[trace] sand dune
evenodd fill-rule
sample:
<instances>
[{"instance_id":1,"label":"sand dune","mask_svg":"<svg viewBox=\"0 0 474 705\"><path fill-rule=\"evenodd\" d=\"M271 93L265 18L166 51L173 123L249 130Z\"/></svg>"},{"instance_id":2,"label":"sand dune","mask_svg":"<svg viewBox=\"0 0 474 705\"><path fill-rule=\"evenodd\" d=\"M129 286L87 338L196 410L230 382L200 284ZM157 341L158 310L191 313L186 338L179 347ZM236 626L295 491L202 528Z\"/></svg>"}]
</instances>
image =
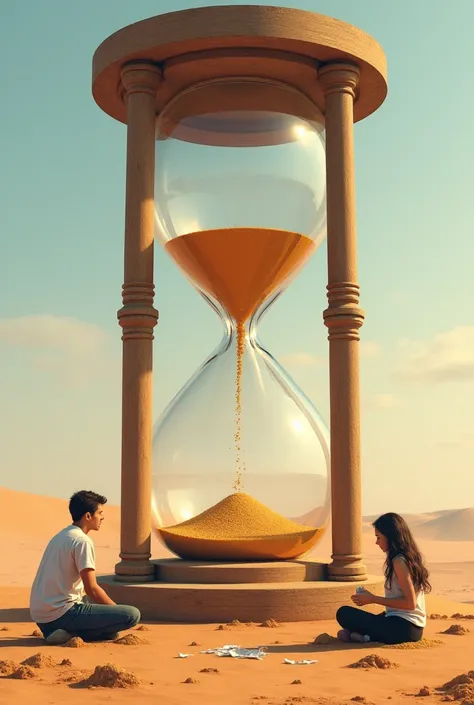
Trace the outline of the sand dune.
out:
<instances>
[{"instance_id":1,"label":"sand dune","mask_svg":"<svg viewBox=\"0 0 474 705\"><path fill-rule=\"evenodd\" d=\"M31 494L0 487L0 531L26 537L37 537L39 532L42 536L57 532L71 521L68 509L68 499L59 499L46 496ZM116 536L119 525L119 507L107 505L107 513L100 536Z\"/></svg>"},{"instance_id":2,"label":"sand dune","mask_svg":"<svg viewBox=\"0 0 474 705\"><path fill-rule=\"evenodd\" d=\"M421 538L438 541L470 541L474 540L474 508L464 508L462 509L441 510L436 512L413 514L403 514L404 518L407 522L416 538ZM372 523L378 516L374 516L364 517L364 530L372 530Z\"/></svg>"},{"instance_id":3,"label":"sand dune","mask_svg":"<svg viewBox=\"0 0 474 705\"><path fill-rule=\"evenodd\" d=\"M428 520L414 528L414 532L417 537L437 541L474 541L474 508L467 508L465 509L453 510L441 513L437 516Z\"/></svg>"}]
</instances>

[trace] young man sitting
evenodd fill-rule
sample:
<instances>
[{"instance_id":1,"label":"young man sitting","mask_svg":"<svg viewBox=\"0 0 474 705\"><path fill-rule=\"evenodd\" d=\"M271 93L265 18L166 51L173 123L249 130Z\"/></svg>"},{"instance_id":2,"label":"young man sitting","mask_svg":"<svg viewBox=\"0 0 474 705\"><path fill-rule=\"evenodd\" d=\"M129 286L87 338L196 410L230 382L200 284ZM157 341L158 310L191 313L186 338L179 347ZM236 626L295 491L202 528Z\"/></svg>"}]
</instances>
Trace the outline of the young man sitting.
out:
<instances>
[{"instance_id":1,"label":"young man sitting","mask_svg":"<svg viewBox=\"0 0 474 705\"><path fill-rule=\"evenodd\" d=\"M30 598L30 612L49 645L65 644L72 636L79 636L85 641L112 640L121 631L134 627L140 620L140 610L132 606L117 605L97 583L96 576L94 544L88 533L100 530L104 515L105 497L90 491L83 490L76 493L70 498L69 509L73 523L62 530L51 539L41 560L32 588ZM90 600L84 602L84 592Z\"/></svg>"}]
</instances>

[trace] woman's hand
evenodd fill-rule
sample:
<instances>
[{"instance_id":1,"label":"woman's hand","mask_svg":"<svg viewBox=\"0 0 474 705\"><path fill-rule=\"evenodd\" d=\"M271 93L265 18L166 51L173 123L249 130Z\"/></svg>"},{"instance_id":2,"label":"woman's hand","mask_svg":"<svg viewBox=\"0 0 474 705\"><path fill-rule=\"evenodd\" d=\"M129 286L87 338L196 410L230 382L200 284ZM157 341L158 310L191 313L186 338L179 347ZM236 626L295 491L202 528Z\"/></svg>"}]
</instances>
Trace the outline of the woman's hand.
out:
<instances>
[{"instance_id":1,"label":"woman's hand","mask_svg":"<svg viewBox=\"0 0 474 705\"><path fill-rule=\"evenodd\" d=\"M358 606L362 606L374 603L376 596L372 593L368 591L357 593L351 596L352 601Z\"/></svg>"}]
</instances>

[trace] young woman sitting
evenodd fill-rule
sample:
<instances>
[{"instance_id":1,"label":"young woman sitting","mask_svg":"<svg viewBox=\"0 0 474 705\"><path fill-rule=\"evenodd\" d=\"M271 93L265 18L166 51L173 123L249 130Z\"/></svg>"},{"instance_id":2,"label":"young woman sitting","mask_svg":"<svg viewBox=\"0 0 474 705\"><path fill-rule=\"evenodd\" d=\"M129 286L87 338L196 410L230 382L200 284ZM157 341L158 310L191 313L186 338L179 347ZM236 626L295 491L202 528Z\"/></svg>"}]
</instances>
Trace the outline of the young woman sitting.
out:
<instances>
[{"instance_id":1,"label":"young woman sitting","mask_svg":"<svg viewBox=\"0 0 474 705\"><path fill-rule=\"evenodd\" d=\"M420 641L426 621L425 594L430 592L429 574L423 563L422 557L410 530L404 519L396 513L386 513L378 518L373 524L375 531L376 543L386 555L385 566L385 597L379 597L368 591L361 591L352 596L352 601L359 607L372 604L384 606L386 611L375 615L364 610L349 606L342 606L335 617L342 628L338 633L338 637L341 641L366 642L370 641L389 644Z\"/></svg>"}]
</instances>

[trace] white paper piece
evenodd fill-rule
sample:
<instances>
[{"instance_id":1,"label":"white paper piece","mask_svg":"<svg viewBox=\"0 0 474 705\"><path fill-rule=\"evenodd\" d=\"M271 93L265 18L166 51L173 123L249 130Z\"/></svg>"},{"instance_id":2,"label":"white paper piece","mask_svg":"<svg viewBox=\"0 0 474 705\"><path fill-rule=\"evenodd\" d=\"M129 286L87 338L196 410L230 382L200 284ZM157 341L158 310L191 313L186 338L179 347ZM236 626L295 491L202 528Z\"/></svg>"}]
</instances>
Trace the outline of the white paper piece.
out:
<instances>
[{"instance_id":1,"label":"white paper piece","mask_svg":"<svg viewBox=\"0 0 474 705\"><path fill-rule=\"evenodd\" d=\"M229 657L241 659L251 659L262 660L267 654L261 647L253 648L243 648L237 645L223 645L225 646L215 649L208 649L200 652L204 654L213 654L219 657Z\"/></svg>"},{"instance_id":2,"label":"white paper piece","mask_svg":"<svg viewBox=\"0 0 474 705\"><path fill-rule=\"evenodd\" d=\"M187 658L191 656L193 656L193 654L186 653L182 653L180 652L177 657L182 659Z\"/></svg>"},{"instance_id":3,"label":"white paper piece","mask_svg":"<svg viewBox=\"0 0 474 705\"><path fill-rule=\"evenodd\" d=\"M285 658L283 662L284 663L290 665L311 665L318 662L318 660L305 660L307 659L297 661L291 659Z\"/></svg>"}]
</instances>

